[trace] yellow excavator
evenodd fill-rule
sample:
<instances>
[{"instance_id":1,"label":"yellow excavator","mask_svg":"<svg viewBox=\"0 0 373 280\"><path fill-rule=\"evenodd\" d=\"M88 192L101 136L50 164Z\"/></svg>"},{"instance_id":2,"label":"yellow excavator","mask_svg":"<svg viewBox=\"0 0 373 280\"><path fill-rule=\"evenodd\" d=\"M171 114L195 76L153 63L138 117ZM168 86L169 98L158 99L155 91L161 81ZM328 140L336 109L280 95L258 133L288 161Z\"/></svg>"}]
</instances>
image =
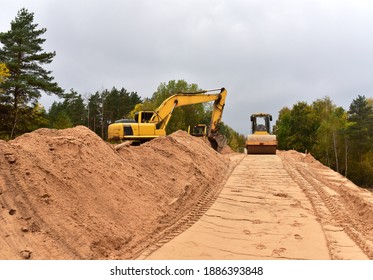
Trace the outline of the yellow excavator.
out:
<instances>
[{"instance_id":1,"label":"yellow excavator","mask_svg":"<svg viewBox=\"0 0 373 280\"><path fill-rule=\"evenodd\" d=\"M252 123L252 134L247 136L246 142L246 146L247 154L276 154L277 142L276 135L271 135L270 130L270 121L272 121L272 115L265 113L256 113L251 115L250 119Z\"/></svg>"},{"instance_id":2,"label":"yellow excavator","mask_svg":"<svg viewBox=\"0 0 373 280\"><path fill-rule=\"evenodd\" d=\"M134 121L126 119L117 121L109 125L108 130L108 141L123 140L130 140L134 143L142 143L158 137L166 135L166 127L171 118L173 112L176 107L214 101L211 121L207 135L212 147L219 152L223 148L226 143L226 138L218 132L226 99L227 92L225 88L220 88L222 89L206 90L193 93L182 93L173 95L168 98L154 111L142 111L135 113Z\"/></svg>"}]
</instances>

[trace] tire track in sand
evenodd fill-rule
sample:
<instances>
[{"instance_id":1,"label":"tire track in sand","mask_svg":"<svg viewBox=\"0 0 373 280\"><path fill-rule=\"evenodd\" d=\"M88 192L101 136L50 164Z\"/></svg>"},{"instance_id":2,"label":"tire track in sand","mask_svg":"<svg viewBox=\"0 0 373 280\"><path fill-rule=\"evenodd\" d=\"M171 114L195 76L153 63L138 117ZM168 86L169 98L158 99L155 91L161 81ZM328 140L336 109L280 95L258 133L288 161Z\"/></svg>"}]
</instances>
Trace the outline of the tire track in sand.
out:
<instances>
[{"instance_id":1,"label":"tire track in sand","mask_svg":"<svg viewBox=\"0 0 373 280\"><path fill-rule=\"evenodd\" d=\"M367 259L366 255L342 229L328 225L330 229L327 233L323 222L329 210L321 198L310 200L310 196L317 197L317 193L311 184L299 179L303 178L289 163L285 168L280 157L276 155L247 155L235 168L211 207L187 230L178 235L172 234L161 242L163 246L156 246L143 253L139 258L144 259L334 259ZM335 235L329 234L335 230Z\"/></svg>"}]
</instances>

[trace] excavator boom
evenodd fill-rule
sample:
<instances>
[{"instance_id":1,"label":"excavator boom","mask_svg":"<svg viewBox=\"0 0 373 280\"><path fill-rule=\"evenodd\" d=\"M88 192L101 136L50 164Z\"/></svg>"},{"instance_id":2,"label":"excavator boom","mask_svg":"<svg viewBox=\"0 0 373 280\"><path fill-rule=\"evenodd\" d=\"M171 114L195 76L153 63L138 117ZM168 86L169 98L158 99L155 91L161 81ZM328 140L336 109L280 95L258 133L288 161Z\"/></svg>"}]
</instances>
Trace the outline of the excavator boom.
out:
<instances>
[{"instance_id":1,"label":"excavator boom","mask_svg":"<svg viewBox=\"0 0 373 280\"><path fill-rule=\"evenodd\" d=\"M202 91L195 93L188 93L176 94L171 96L162 102L162 104L157 108L149 122L150 123L157 123L158 129L165 129L170 119L175 108L183 106L214 101L214 107L213 114L211 122L210 129L215 130L219 122L220 122L227 92L223 87L218 94L204 94L208 92L216 91L218 90L210 90Z\"/></svg>"}]
</instances>

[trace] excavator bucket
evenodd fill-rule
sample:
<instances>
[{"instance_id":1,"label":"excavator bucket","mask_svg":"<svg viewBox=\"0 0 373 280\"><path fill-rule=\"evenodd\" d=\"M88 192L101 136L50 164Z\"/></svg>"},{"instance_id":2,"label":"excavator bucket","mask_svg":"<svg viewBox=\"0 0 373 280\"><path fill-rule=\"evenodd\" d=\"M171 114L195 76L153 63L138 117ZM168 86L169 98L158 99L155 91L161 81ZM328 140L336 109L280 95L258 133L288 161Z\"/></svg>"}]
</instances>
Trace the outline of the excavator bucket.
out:
<instances>
[{"instance_id":1,"label":"excavator bucket","mask_svg":"<svg viewBox=\"0 0 373 280\"><path fill-rule=\"evenodd\" d=\"M216 134L210 134L212 135L208 136L208 140L210 141L211 145L212 148L219 152L227 145L227 139L224 135L219 133L214 133Z\"/></svg>"},{"instance_id":2,"label":"excavator bucket","mask_svg":"<svg viewBox=\"0 0 373 280\"><path fill-rule=\"evenodd\" d=\"M265 134L252 134L254 135L250 135L247 137L246 146L247 154L276 154L277 142L276 137L275 135Z\"/></svg>"}]
</instances>

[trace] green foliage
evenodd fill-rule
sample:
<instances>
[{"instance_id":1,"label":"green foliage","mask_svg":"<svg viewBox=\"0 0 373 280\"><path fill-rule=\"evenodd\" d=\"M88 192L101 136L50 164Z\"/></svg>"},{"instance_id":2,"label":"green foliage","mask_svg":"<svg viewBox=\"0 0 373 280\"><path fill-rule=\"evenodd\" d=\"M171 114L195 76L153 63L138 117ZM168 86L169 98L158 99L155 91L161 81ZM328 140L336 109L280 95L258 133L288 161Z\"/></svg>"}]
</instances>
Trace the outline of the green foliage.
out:
<instances>
[{"instance_id":1,"label":"green foliage","mask_svg":"<svg viewBox=\"0 0 373 280\"><path fill-rule=\"evenodd\" d=\"M16 135L24 132L23 128L27 126L27 115L36 105L40 97L42 91L48 94L54 94L61 95L63 91L53 80L51 72L44 69L42 65L51 63L56 52L44 52L42 46L45 40L40 37L46 32L46 28L37 29L38 24L33 23L34 15L23 8L18 13L14 21L11 22L11 29L7 32L0 33L0 41L3 46L0 50L0 61L5 62L9 71L10 76L2 83L1 105L6 107L9 115L6 119L6 125L1 127L2 131L7 130L11 139Z\"/></svg>"},{"instance_id":2,"label":"green foliage","mask_svg":"<svg viewBox=\"0 0 373 280\"><path fill-rule=\"evenodd\" d=\"M329 97L317 100L313 104L313 109L321 121L316 133L316 141L313 147L313 153L320 161L339 172L345 173L347 169L346 164L347 164L345 151L346 149L346 139L344 131L347 125L347 115L344 109L333 104Z\"/></svg>"},{"instance_id":3,"label":"green foliage","mask_svg":"<svg viewBox=\"0 0 373 280\"><path fill-rule=\"evenodd\" d=\"M49 127L59 129L72 127L78 125L84 125L86 122L86 110L85 105L83 99L80 94L75 91L72 88L69 93L63 94L64 102L54 102L51 107L48 114L49 120Z\"/></svg>"},{"instance_id":4,"label":"green foliage","mask_svg":"<svg viewBox=\"0 0 373 280\"><path fill-rule=\"evenodd\" d=\"M124 118L128 118L131 112L137 104L141 103L141 99L137 92L129 92L123 88L119 90L114 87L110 91L108 90L98 91L94 94L89 97L88 102L87 109L88 111L87 126L94 131L104 139L108 138L107 137L107 129L108 125L116 120Z\"/></svg>"},{"instance_id":5,"label":"green foliage","mask_svg":"<svg viewBox=\"0 0 373 280\"><path fill-rule=\"evenodd\" d=\"M61 110L63 111L59 111L56 115L53 115L54 120L53 121L53 128L58 129L62 129L69 128L73 127L73 123L67 113L68 112Z\"/></svg>"},{"instance_id":6,"label":"green foliage","mask_svg":"<svg viewBox=\"0 0 373 280\"><path fill-rule=\"evenodd\" d=\"M62 95L63 101L61 102L54 102L51 107L48 114L49 123L49 127L61 129L81 125L85 125L94 131L104 139L107 137L107 129L108 125L118 119L120 119L128 116L135 106L136 104L140 104L141 99L136 92L129 92L123 88L119 90L114 87L110 90L105 90L99 91L89 96L87 105L85 103L81 95L71 88L70 92Z\"/></svg>"},{"instance_id":7,"label":"green foliage","mask_svg":"<svg viewBox=\"0 0 373 280\"><path fill-rule=\"evenodd\" d=\"M176 108L173 113L170 121L166 129L168 134L176 131L180 129L183 130L187 130L188 126L192 126L201 123L204 118L204 113L205 113L203 104L196 104L192 105L186 106ZM154 110L166 99L171 96L175 94L181 93L196 92L200 90L196 84L189 84L184 80L172 80L167 83L162 83L158 86L157 90L147 102L146 107L151 107L146 109L150 109Z\"/></svg>"},{"instance_id":8,"label":"green foliage","mask_svg":"<svg viewBox=\"0 0 373 280\"><path fill-rule=\"evenodd\" d=\"M18 110L18 115L21 120L18 124L18 129L19 133L25 133L30 132L36 129L48 126L48 120L46 112L44 108L38 103L31 106L23 107ZM0 105L0 139L10 140L11 138L9 132L12 126L12 120L8 116L12 110L11 106L7 105Z\"/></svg>"},{"instance_id":9,"label":"green foliage","mask_svg":"<svg viewBox=\"0 0 373 280\"><path fill-rule=\"evenodd\" d=\"M350 124L347 128L346 133L349 144L349 173L349 177L355 182L360 185L368 186L372 186L372 173L371 173L373 161L373 109L365 97L366 96L359 96L351 102L348 114L348 120Z\"/></svg>"},{"instance_id":10,"label":"green foliage","mask_svg":"<svg viewBox=\"0 0 373 280\"><path fill-rule=\"evenodd\" d=\"M317 100L310 105L304 102L299 102L290 109L286 107L280 110L278 119L276 123L276 132L279 143L279 148L284 150L293 149L302 152L308 151L314 155L318 160L351 179L356 183L362 186L373 186L373 115L372 100L359 95L351 104L348 113L342 108L333 104L329 97Z\"/></svg>"},{"instance_id":11,"label":"green foliage","mask_svg":"<svg viewBox=\"0 0 373 280\"><path fill-rule=\"evenodd\" d=\"M353 148L357 156L361 159L362 155L370 151L371 147L372 147L373 133L372 129L373 125L373 109L368 103L365 97L360 95L355 99L353 100L350 106L348 119L352 124L347 131L347 132L350 137Z\"/></svg>"},{"instance_id":12,"label":"green foliage","mask_svg":"<svg viewBox=\"0 0 373 280\"><path fill-rule=\"evenodd\" d=\"M48 121L47 114L43 106L39 103L38 103L32 107L28 109L28 114L24 117L24 121L20 123L23 125L21 127L20 125L20 130L24 132L30 132L35 130L39 128L43 128L48 127Z\"/></svg>"},{"instance_id":13,"label":"green foliage","mask_svg":"<svg viewBox=\"0 0 373 280\"><path fill-rule=\"evenodd\" d=\"M67 93L63 94L64 102L54 102L48 112L49 126L51 128L56 128L58 129L72 127L78 125L84 125L86 121L86 110L82 96L72 89Z\"/></svg>"},{"instance_id":14,"label":"green foliage","mask_svg":"<svg viewBox=\"0 0 373 280\"><path fill-rule=\"evenodd\" d=\"M290 149L288 140L290 137L291 129L290 125L291 117L291 109L284 107L279 112L279 116L276 122L276 130L273 132L277 135L278 145L278 149L282 150L286 150Z\"/></svg>"},{"instance_id":15,"label":"green foliage","mask_svg":"<svg viewBox=\"0 0 373 280\"><path fill-rule=\"evenodd\" d=\"M292 109L286 108L281 109L279 117L276 123L276 132L278 136L279 146L282 149L292 149L303 152L312 150L313 145L316 140L316 132L319 125L320 121L312 107L305 102L299 102L294 105Z\"/></svg>"},{"instance_id":16,"label":"green foliage","mask_svg":"<svg viewBox=\"0 0 373 280\"><path fill-rule=\"evenodd\" d=\"M246 140L244 135L240 134L227 125L223 122L222 122L220 126L220 128L219 132L224 135L226 136L228 145L229 145L232 150L238 152L244 152L245 144L245 142Z\"/></svg>"},{"instance_id":17,"label":"green foliage","mask_svg":"<svg viewBox=\"0 0 373 280\"><path fill-rule=\"evenodd\" d=\"M108 120L109 123L114 121L128 116L135 105L142 101L137 92L128 92L126 89L122 88L119 90L113 87L110 92L106 90L106 91L102 92L101 94L104 99L104 106L105 116Z\"/></svg>"}]
</instances>

